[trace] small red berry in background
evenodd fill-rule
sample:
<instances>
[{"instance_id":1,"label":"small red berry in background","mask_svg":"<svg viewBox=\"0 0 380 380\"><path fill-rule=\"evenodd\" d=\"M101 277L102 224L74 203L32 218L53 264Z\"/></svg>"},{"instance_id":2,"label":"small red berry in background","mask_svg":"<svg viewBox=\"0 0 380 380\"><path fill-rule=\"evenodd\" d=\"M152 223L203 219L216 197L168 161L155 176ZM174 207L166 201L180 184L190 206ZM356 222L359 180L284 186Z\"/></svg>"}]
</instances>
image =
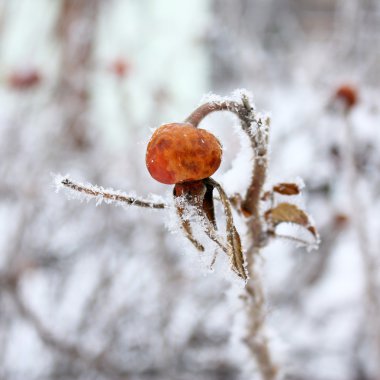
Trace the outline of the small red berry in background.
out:
<instances>
[{"instance_id":1,"label":"small red berry in background","mask_svg":"<svg viewBox=\"0 0 380 380\"><path fill-rule=\"evenodd\" d=\"M358 100L358 92L356 88L354 86L350 85L340 85L342 86L338 87L335 93L334 99L339 101L344 105L345 111L349 111L351 109L357 104Z\"/></svg>"},{"instance_id":2,"label":"small red berry in background","mask_svg":"<svg viewBox=\"0 0 380 380\"><path fill-rule=\"evenodd\" d=\"M127 76L130 71L131 67L130 63L124 59L122 58L116 58L109 66L109 70L116 76L120 78L123 78Z\"/></svg>"},{"instance_id":3,"label":"small red berry in background","mask_svg":"<svg viewBox=\"0 0 380 380\"><path fill-rule=\"evenodd\" d=\"M348 225L349 221L349 217L346 214L342 213L338 213L333 216L333 226L336 228L340 229L344 228Z\"/></svg>"},{"instance_id":4,"label":"small red berry in background","mask_svg":"<svg viewBox=\"0 0 380 380\"><path fill-rule=\"evenodd\" d=\"M41 82L42 78L38 70L34 68L24 68L20 69L17 69L10 73L7 79L7 82L10 87L17 90L23 90L30 89L37 86Z\"/></svg>"},{"instance_id":5,"label":"small red berry in background","mask_svg":"<svg viewBox=\"0 0 380 380\"><path fill-rule=\"evenodd\" d=\"M147 147L146 160L146 164L149 172L153 178L162 183L167 184L175 184L200 180L210 177L219 167L221 162L222 152L221 144L215 136L206 130L197 128L189 123L172 123L163 125L156 130L152 136Z\"/></svg>"}]
</instances>

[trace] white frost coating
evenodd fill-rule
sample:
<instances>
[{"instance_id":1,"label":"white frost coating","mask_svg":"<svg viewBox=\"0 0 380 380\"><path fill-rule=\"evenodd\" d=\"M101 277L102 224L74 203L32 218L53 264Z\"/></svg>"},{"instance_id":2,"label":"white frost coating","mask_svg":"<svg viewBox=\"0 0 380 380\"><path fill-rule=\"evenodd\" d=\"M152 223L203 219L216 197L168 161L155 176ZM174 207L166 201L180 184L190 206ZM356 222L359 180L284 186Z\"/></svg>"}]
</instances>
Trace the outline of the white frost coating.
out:
<instances>
[{"instance_id":1,"label":"white frost coating","mask_svg":"<svg viewBox=\"0 0 380 380\"><path fill-rule=\"evenodd\" d=\"M168 206L164 223L165 226L168 231L173 234L177 234L182 231L181 230L177 213L175 205L175 202L172 196L170 198L168 195L167 200Z\"/></svg>"},{"instance_id":2,"label":"white frost coating","mask_svg":"<svg viewBox=\"0 0 380 380\"><path fill-rule=\"evenodd\" d=\"M232 93L231 99L233 100L240 101L242 101L241 100L243 96L247 97L252 107L255 109L255 106L253 102L253 93L248 90L244 88L239 88L241 89L235 89Z\"/></svg>"},{"instance_id":3,"label":"white frost coating","mask_svg":"<svg viewBox=\"0 0 380 380\"><path fill-rule=\"evenodd\" d=\"M250 134L255 140L258 146L259 147L263 145L267 145L269 140L270 117L268 114L260 113L256 113L258 114L254 114L254 119L250 126L249 132Z\"/></svg>"},{"instance_id":4,"label":"white frost coating","mask_svg":"<svg viewBox=\"0 0 380 380\"><path fill-rule=\"evenodd\" d=\"M255 108L252 100L253 96L251 92L247 90L242 88L243 89L238 89L234 90L230 96L221 96L210 92L204 95L203 96L200 101L199 104L200 105L207 103L218 103L226 101L235 101L240 103L243 96L246 96L249 100L249 101L253 108Z\"/></svg>"},{"instance_id":5,"label":"white frost coating","mask_svg":"<svg viewBox=\"0 0 380 380\"><path fill-rule=\"evenodd\" d=\"M184 252L192 256L196 256L200 264L199 268L205 276L211 272L228 279L228 281L239 285L244 288L244 283L231 269L229 259L227 255L210 237L206 232L207 226L210 222L203 217L194 206L188 204L187 200L183 197L179 197L170 203L168 208L169 216L165 221L166 226L170 232L182 237L182 247ZM204 251L200 252L188 241L183 230L177 213L176 206L180 206L183 210L182 220L190 222L192 236L204 247ZM219 240L226 245L225 235L221 229L216 232Z\"/></svg>"},{"instance_id":6,"label":"white frost coating","mask_svg":"<svg viewBox=\"0 0 380 380\"><path fill-rule=\"evenodd\" d=\"M231 100L231 98L229 97L223 97L219 95L218 95L211 92L208 93L203 95L199 103L199 106L209 102L213 103L217 103L222 102L227 100Z\"/></svg>"},{"instance_id":7,"label":"white frost coating","mask_svg":"<svg viewBox=\"0 0 380 380\"><path fill-rule=\"evenodd\" d=\"M62 183L62 181L66 178L70 178L70 176L71 175L67 174L64 176L60 174L50 173L51 177L52 177L55 190L56 194L57 193L65 186Z\"/></svg>"},{"instance_id":8,"label":"white frost coating","mask_svg":"<svg viewBox=\"0 0 380 380\"><path fill-rule=\"evenodd\" d=\"M305 188L305 183L303 179L300 177L298 176L296 177L289 182L291 182L295 183L301 191Z\"/></svg>"},{"instance_id":9,"label":"white frost coating","mask_svg":"<svg viewBox=\"0 0 380 380\"><path fill-rule=\"evenodd\" d=\"M88 202L94 198L97 206L101 205L103 202L107 204L114 204L125 208L133 205L133 203L129 204L127 202L117 199L118 196L125 197L136 201L140 201L135 192L126 193L122 191L95 185L87 183L74 182L75 186L80 187L95 193L101 193L99 194L89 194L83 191L79 191L64 185L62 182L65 180L71 181L70 176L68 175L63 176L59 174L53 176L56 192L59 192L62 188L66 193L69 199L76 199ZM149 203L167 203L163 197L156 195L150 195L150 197L143 201ZM106 194L112 198L103 196Z\"/></svg>"}]
</instances>

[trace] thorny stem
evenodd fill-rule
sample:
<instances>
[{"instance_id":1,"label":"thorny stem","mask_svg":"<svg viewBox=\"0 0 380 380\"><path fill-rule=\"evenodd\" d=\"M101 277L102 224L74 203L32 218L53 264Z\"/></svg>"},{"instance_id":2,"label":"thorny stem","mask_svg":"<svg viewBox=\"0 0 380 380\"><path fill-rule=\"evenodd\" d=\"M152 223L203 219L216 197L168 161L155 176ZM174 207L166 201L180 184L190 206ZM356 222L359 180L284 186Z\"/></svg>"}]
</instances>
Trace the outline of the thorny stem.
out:
<instances>
[{"instance_id":1,"label":"thorny stem","mask_svg":"<svg viewBox=\"0 0 380 380\"><path fill-rule=\"evenodd\" d=\"M267 240L260 214L260 202L266 177L268 161L268 143L269 119L263 120L257 118L247 96L242 95L242 103L231 101L212 102L204 104L194 111L185 121L197 127L203 118L215 111L230 111L239 117L243 130L249 137L254 154L252 179L242 203L242 211L247 217L246 221L251 239L251 244L246 255L249 278L242 297L246 311L247 321L247 331L244 340L252 355L256 361L261 375L264 380L273 380L277 378L278 368L275 364L269 348L268 339L265 334L266 304L263 286L257 268L257 257L259 257L261 248L265 245ZM257 130L252 130L256 123Z\"/></svg>"},{"instance_id":2,"label":"thorny stem","mask_svg":"<svg viewBox=\"0 0 380 380\"><path fill-rule=\"evenodd\" d=\"M169 207L166 203L158 203L146 200L139 199L131 196L123 195L117 193L93 186L86 186L75 182L67 178L63 178L60 183L67 188L91 196L95 198L103 198L107 200L114 201L136 206L147 208L160 209L164 209Z\"/></svg>"},{"instance_id":3,"label":"thorny stem","mask_svg":"<svg viewBox=\"0 0 380 380\"><path fill-rule=\"evenodd\" d=\"M360 176L356 167L354 149L354 132L349 117L349 113L345 111L344 116L346 144L346 161L349 178L349 194L354 224L357 234L359 246L359 251L363 264L364 272L366 307L367 311L365 315L368 321L367 325L370 331L369 335L373 336L375 349L374 348L375 358L377 365L377 376L380 376L380 302L377 290L377 282L376 263L374 257L371 252L365 220L366 220L365 210L361 201L359 194L358 184L360 183Z\"/></svg>"}]
</instances>

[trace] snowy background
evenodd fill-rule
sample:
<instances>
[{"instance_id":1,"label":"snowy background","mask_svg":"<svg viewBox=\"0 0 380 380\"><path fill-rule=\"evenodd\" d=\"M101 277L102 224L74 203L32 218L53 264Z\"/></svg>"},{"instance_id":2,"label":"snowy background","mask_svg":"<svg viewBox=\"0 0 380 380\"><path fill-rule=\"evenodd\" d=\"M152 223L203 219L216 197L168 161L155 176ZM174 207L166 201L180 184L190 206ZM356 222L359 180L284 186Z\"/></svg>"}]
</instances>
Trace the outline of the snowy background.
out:
<instances>
[{"instance_id":1,"label":"snowy background","mask_svg":"<svg viewBox=\"0 0 380 380\"><path fill-rule=\"evenodd\" d=\"M309 252L286 241L276 241L263 251L261 267L267 298L267 334L282 377L288 380L380 380L380 325L379 290L380 204L380 4L378 0L233 0L0 0L0 380L43 379L193 379L238 380L261 379L240 338L242 306L237 299L242 286L221 260L212 273L179 233L167 230L174 223L165 212L83 202L55 192L52 173L70 174L72 178L147 196L155 194L170 198L171 187L159 184L150 177L145 166L145 147L153 128L165 122L182 121L209 92L227 96L236 88L246 88L252 92L257 110L272 114L271 155L268 184L302 178L306 186L303 196L294 201L309 210L321 235L320 249ZM224 147L223 164L215 176L229 192L243 191L250 178L240 156L241 143L236 120L222 113L208 117L202 124L220 139ZM334 95L342 84L352 86L358 93L358 102L345 118Z\"/></svg>"}]
</instances>

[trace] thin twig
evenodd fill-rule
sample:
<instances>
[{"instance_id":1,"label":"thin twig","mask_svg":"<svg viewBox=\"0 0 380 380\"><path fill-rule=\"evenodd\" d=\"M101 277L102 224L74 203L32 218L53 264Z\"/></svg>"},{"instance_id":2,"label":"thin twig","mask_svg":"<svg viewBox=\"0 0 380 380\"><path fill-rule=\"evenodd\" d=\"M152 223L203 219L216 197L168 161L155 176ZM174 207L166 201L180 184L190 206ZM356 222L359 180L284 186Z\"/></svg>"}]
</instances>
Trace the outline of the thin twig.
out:
<instances>
[{"instance_id":1,"label":"thin twig","mask_svg":"<svg viewBox=\"0 0 380 380\"><path fill-rule=\"evenodd\" d=\"M379 295L377 289L377 268L375 259L371 251L368 235L368 231L366 227L366 211L360 198L358 186L360 182L360 175L358 172L355 161L354 144L354 132L349 117L349 113L345 111L344 116L346 144L346 162L349 179L348 191L352 210L353 220L353 224L356 230L359 246L359 252L363 263L365 287L365 294L368 324L370 331L370 335L373 336L375 360L377 364L377 376L380 376L380 321L379 317L380 311L380 304Z\"/></svg>"},{"instance_id":2,"label":"thin twig","mask_svg":"<svg viewBox=\"0 0 380 380\"><path fill-rule=\"evenodd\" d=\"M95 198L102 198L108 200L122 203L146 208L161 209L168 208L168 205L165 203L157 203L152 201L140 199L124 194L120 194L120 193L94 186L86 186L82 184L73 181L67 178L63 178L60 183L64 186L74 191L88 195Z\"/></svg>"},{"instance_id":3,"label":"thin twig","mask_svg":"<svg viewBox=\"0 0 380 380\"><path fill-rule=\"evenodd\" d=\"M7 289L21 315L33 326L39 337L46 345L59 352L66 355L74 360L78 360L97 371L102 373L110 378L117 380L126 380L129 373L112 364L103 357L101 359L96 356L94 357L83 349L74 344L66 342L62 339L56 336L46 327L42 321L24 301L19 293L18 287L11 284Z\"/></svg>"}]
</instances>

